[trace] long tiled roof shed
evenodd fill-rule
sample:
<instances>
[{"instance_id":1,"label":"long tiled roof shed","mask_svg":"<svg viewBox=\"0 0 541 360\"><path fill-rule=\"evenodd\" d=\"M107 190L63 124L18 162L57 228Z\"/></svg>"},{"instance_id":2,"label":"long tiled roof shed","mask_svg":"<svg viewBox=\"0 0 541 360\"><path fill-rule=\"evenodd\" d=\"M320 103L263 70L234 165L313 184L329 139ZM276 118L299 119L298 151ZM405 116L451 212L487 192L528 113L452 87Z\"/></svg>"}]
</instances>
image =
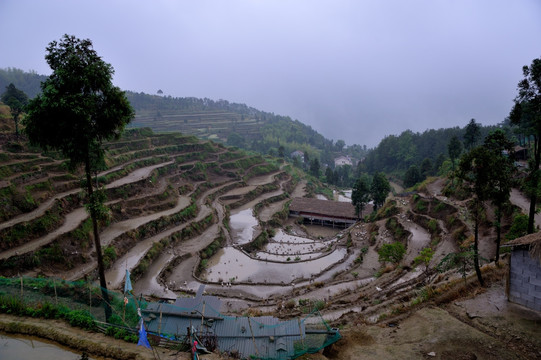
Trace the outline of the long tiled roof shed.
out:
<instances>
[{"instance_id":1,"label":"long tiled roof shed","mask_svg":"<svg viewBox=\"0 0 541 360\"><path fill-rule=\"evenodd\" d=\"M514 240L503 246L512 248L510 264L508 296L509 301L522 305L537 311L541 311L541 232L530 234Z\"/></svg>"},{"instance_id":2,"label":"long tiled roof shed","mask_svg":"<svg viewBox=\"0 0 541 360\"><path fill-rule=\"evenodd\" d=\"M357 217L355 213L355 208L350 202L343 202L323 200L311 198L300 198L298 197L293 199L289 207L290 216L301 216L311 222L315 221L327 225L349 225L353 224L357 221Z\"/></svg>"}]
</instances>

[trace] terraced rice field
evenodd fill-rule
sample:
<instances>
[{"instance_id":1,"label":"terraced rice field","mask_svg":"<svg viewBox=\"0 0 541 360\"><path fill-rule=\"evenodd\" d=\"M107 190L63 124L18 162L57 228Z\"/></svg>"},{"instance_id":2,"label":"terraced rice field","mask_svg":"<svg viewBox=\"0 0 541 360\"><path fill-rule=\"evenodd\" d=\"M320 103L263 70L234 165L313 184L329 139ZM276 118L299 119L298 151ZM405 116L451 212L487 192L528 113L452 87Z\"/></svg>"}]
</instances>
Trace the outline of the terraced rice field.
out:
<instances>
[{"instance_id":1,"label":"terraced rice field","mask_svg":"<svg viewBox=\"0 0 541 360\"><path fill-rule=\"evenodd\" d=\"M131 130L118 142L107 144L107 169L98 174L94 180L107 193L110 220L100 225L100 234L106 266L106 278L110 289L122 289L126 270L130 270L135 293L149 296L173 298L197 290L200 284L207 284L207 290L223 298L232 312L252 307L265 311L281 310L286 299L325 299L334 316L348 306L353 310L370 308L372 312L384 311L385 307L362 304L364 300L351 294L361 292L377 299L386 294L415 292L414 286L423 276L422 271L402 272L398 269L383 274L376 250L383 244L396 241L399 232L408 250L404 264L408 267L423 247L432 245L440 258L457 247L450 235L463 224L457 215L454 225L444 223L448 214L456 214L457 209L448 204L444 216L431 212L443 200L425 199L427 210L417 215L411 199L393 199L388 205L395 207L394 215L371 224L360 223L341 231L302 225L287 217L287 206L292 196L304 196L304 182L295 180L290 165L273 162L259 155L248 154L190 136L175 134L150 134L140 130ZM0 274L6 276L23 275L57 277L72 280L97 278L96 261L91 228L79 188L80 172L68 172L64 160L56 153L45 154L25 148L17 152L1 150L0 179ZM439 222L439 234L433 234L425 228L429 219ZM393 306L389 297L384 306Z\"/></svg>"}]
</instances>

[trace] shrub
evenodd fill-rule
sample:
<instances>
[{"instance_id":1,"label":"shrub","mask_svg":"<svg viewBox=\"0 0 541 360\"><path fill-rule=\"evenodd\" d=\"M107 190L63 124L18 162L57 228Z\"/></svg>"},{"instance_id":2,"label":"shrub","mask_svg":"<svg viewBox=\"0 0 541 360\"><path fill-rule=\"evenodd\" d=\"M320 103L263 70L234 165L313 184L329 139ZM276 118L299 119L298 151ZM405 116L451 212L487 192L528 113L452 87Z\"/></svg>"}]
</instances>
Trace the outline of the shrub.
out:
<instances>
[{"instance_id":1,"label":"shrub","mask_svg":"<svg viewBox=\"0 0 541 360\"><path fill-rule=\"evenodd\" d=\"M404 245L400 242L396 242L392 244L383 244L378 252L379 256L379 262L390 262L396 264L400 262L405 254L406 250Z\"/></svg>"},{"instance_id":2,"label":"shrub","mask_svg":"<svg viewBox=\"0 0 541 360\"><path fill-rule=\"evenodd\" d=\"M96 326L93 319L92 315L88 311L78 310L75 310L68 312L66 316L66 320L73 326L79 327L84 329L91 330L95 329Z\"/></svg>"},{"instance_id":3,"label":"shrub","mask_svg":"<svg viewBox=\"0 0 541 360\"><path fill-rule=\"evenodd\" d=\"M518 214L513 218L513 222L507 234L505 235L505 239L509 241L525 235L527 234L528 216L529 215L522 214Z\"/></svg>"},{"instance_id":4,"label":"shrub","mask_svg":"<svg viewBox=\"0 0 541 360\"><path fill-rule=\"evenodd\" d=\"M430 232L433 233L437 232L438 228L438 225L436 220L434 219L430 219L427 225Z\"/></svg>"}]
</instances>

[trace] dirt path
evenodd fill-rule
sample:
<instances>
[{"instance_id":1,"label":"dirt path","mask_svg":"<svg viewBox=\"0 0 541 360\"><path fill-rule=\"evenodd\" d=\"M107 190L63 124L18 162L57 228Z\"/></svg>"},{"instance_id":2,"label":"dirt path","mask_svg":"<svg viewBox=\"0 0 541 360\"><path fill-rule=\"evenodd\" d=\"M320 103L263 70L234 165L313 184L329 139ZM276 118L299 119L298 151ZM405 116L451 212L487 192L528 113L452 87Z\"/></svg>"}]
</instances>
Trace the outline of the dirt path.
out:
<instances>
[{"instance_id":1,"label":"dirt path","mask_svg":"<svg viewBox=\"0 0 541 360\"><path fill-rule=\"evenodd\" d=\"M20 223L30 221L34 219L43 215L47 210L51 208L55 200L60 199L69 195L79 193L77 192L82 191L78 188L58 194L40 204L36 209L30 212L19 215L15 217L0 224L0 230L9 227L13 226Z\"/></svg>"},{"instance_id":2,"label":"dirt path","mask_svg":"<svg viewBox=\"0 0 541 360\"><path fill-rule=\"evenodd\" d=\"M530 200L522 193L517 189L512 189L510 196L510 202L517 206L523 210L524 214L528 215L529 213ZM535 222L535 226L541 226L541 213L539 212L534 215Z\"/></svg>"},{"instance_id":3,"label":"dirt path","mask_svg":"<svg viewBox=\"0 0 541 360\"><path fill-rule=\"evenodd\" d=\"M175 207L162 211L143 216L114 223L107 227L104 231L100 233L100 237L102 246L107 246L112 240L126 232L135 229L140 226L160 218L164 216L168 216L176 213L189 206L190 204L190 198L187 196L179 196Z\"/></svg>"},{"instance_id":4,"label":"dirt path","mask_svg":"<svg viewBox=\"0 0 541 360\"><path fill-rule=\"evenodd\" d=\"M162 271L175 257L187 254L195 255L211 243L219 234L219 230L221 229L224 211L221 208L218 212L220 218L218 222L207 229L200 235L186 241L182 242L173 249L169 249L161 254L152 264L147 270L144 276L133 285L135 291L147 295L153 295L163 297L175 298L177 296L169 288L165 288L157 281L158 277ZM199 211L197 217L192 221L196 222L202 220L210 214L212 210L205 203L208 196L233 183L229 182L208 190L201 195L197 201ZM188 278L193 281L192 274L194 264L190 257L189 265L184 264L185 271L183 271L182 279L173 278L170 276L165 283L177 284L174 287L179 288ZM180 225L174 231L179 231L190 223ZM213 207L220 206L217 201L213 201ZM155 237L164 238L163 234L160 234ZM188 273L187 266L191 266ZM122 262L119 267L122 269Z\"/></svg>"},{"instance_id":5,"label":"dirt path","mask_svg":"<svg viewBox=\"0 0 541 360\"><path fill-rule=\"evenodd\" d=\"M155 165L137 169L132 172L126 176L114 181L106 186L107 189L114 188L134 182L138 181L145 178L148 178L152 171L159 168L169 165L174 163L174 159L170 161L166 162Z\"/></svg>"},{"instance_id":6,"label":"dirt path","mask_svg":"<svg viewBox=\"0 0 541 360\"><path fill-rule=\"evenodd\" d=\"M265 175L249 178L251 179L247 180L247 184L251 186L264 185L273 182L275 177L283 171L279 170Z\"/></svg>"},{"instance_id":7,"label":"dirt path","mask_svg":"<svg viewBox=\"0 0 541 360\"><path fill-rule=\"evenodd\" d=\"M65 215L63 225L44 236L27 243L0 253L0 260L7 259L13 256L23 254L37 249L48 244L58 237L76 228L83 221L89 216L84 208L78 208L73 211Z\"/></svg>"},{"instance_id":8,"label":"dirt path","mask_svg":"<svg viewBox=\"0 0 541 360\"><path fill-rule=\"evenodd\" d=\"M57 194L39 205L35 210L17 216L0 224L0 230L20 223L30 221L44 214L47 210L51 208L55 200L63 198L69 195L76 194L82 190L79 188ZM154 169L174 163L174 161L169 161L169 162L138 169L124 177L104 186L108 189L117 187L138 181L149 176ZM102 176L103 172L97 175Z\"/></svg>"},{"instance_id":9,"label":"dirt path","mask_svg":"<svg viewBox=\"0 0 541 360\"><path fill-rule=\"evenodd\" d=\"M404 227L408 231L412 234L408 239L407 247L407 251L403 261L403 263L407 265L411 265L415 257L417 257L422 249L430 245L431 239L430 235L424 228L417 224L403 217L400 222Z\"/></svg>"}]
</instances>

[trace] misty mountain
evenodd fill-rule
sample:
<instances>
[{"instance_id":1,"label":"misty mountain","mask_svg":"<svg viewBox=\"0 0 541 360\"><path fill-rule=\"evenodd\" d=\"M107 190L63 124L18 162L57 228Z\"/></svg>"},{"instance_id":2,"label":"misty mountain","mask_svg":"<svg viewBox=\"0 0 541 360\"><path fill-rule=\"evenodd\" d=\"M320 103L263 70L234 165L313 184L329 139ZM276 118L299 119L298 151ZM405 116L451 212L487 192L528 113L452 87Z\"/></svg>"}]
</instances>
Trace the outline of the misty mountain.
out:
<instances>
[{"instance_id":1,"label":"misty mountain","mask_svg":"<svg viewBox=\"0 0 541 360\"><path fill-rule=\"evenodd\" d=\"M407 130L398 135L386 135L374 149L359 145L346 146L342 139L334 142L298 120L294 120L289 117L261 111L247 105L205 98L185 97L179 98L126 91L127 96L137 114L128 127L133 128L149 127L155 132L178 132L264 154L285 157L298 150L303 151L308 162L300 165L306 168L310 166L309 162L317 159L324 166L334 167L334 159L341 155L348 155L353 161L350 181L361 172L374 173L380 171L401 177L410 166L425 167L427 174L435 174L444 160L448 157L447 144L454 135L463 142L466 128L453 127L438 129L427 129L422 134ZM39 85L47 77L33 72L27 72L17 69L0 69L0 89L4 89L11 82L30 97L36 96L40 90ZM492 130L499 126L483 126L478 124L480 129L479 142ZM503 126L513 137L508 126ZM355 169L357 160L362 165Z\"/></svg>"}]
</instances>

